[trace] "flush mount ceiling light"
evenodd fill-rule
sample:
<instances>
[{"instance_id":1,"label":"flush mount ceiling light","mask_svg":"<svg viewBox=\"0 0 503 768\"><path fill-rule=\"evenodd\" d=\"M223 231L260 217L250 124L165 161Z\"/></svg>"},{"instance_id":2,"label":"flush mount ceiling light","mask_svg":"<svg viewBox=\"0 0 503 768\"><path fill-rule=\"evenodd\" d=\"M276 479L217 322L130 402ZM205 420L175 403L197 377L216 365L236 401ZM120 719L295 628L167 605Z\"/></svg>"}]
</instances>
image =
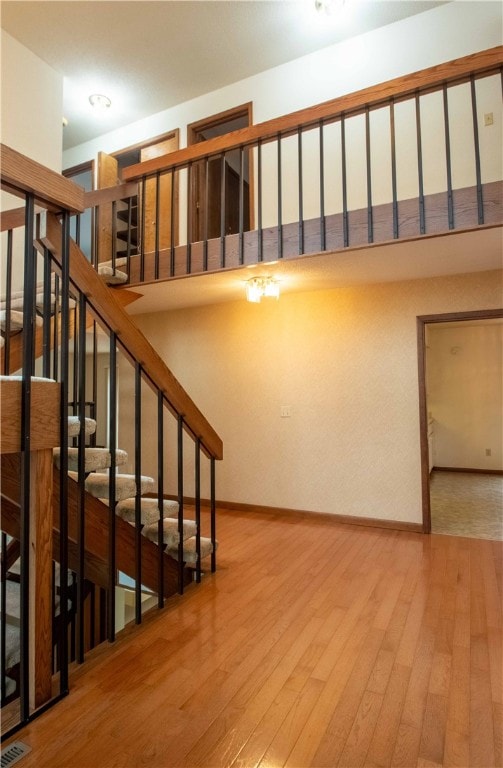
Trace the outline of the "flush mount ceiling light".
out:
<instances>
[{"instance_id":1,"label":"flush mount ceiling light","mask_svg":"<svg viewBox=\"0 0 503 768\"><path fill-rule=\"evenodd\" d=\"M111 102L110 98L102 94L95 93L89 96L89 101L92 107L97 111L101 112L105 112L111 106Z\"/></svg>"},{"instance_id":2,"label":"flush mount ceiling light","mask_svg":"<svg viewBox=\"0 0 503 768\"><path fill-rule=\"evenodd\" d=\"M260 276L249 279L246 283L246 300L253 303L260 303L262 297L270 297L278 299L279 297L279 283L273 277L264 277Z\"/></svg>"},{"instance_id":3,"label":"flush mount ceiling light","mask_svg":"<svg viewBox=\"0 0 503 768\"><path fill-rule=\"evenodd\" d=\"M314 0L315 8L320 14L324 14L330 16L332 16L343 10L347 0Z\"/></svg>"}]
</instances>

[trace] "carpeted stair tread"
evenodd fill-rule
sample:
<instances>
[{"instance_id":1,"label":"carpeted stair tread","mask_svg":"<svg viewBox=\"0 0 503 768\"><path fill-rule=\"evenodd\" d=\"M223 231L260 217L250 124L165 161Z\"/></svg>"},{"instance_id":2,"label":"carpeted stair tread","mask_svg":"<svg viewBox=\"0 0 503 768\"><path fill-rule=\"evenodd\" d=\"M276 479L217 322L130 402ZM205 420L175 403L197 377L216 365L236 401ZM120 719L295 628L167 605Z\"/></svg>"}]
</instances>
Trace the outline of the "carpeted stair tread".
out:
<instances>
[{"instance_id":1,"label":"carpeted stair tread","mask_svg":"<svg viewBox=\"0 0 503 768\"><path fill-rule=\"evenodd\" d=\"M128 279L128 275L124 272L107 265L108 264L103 263L103 264L98 265L98 274L103 277L106 283L111 285L116 284L121 284L126 283Z\"/></svg>"},{"instance_id":2,"label":"carpeted stair tread","mask_svg":"<svg viewBox=\"0 0 503 768\"><path fill-rule=\"evenodd\" d=\"M160 516L159 512L158 499L154 498L141 498L141 523L144 525L150 525L157 522ZM116 514L128 522L135 523L135 498L128 498L117 503L116 510ZM178 516L178 502L170 500L163 500L162 518L172 518Z\"/></svg>"},{"instance_id":3,"label":"carpeted stair tread","mask_svg":"<svg viewBox=\"0 0 503 768\"><path fill-rule=\"evenodd\" d=\"M78 437L80 430L80 416L68 416L68 437ZM86 417L84 424L84 432L87 437L96 432L96 421L90 418Z\"/></svg>"},{"instance_id":4,"label":"carpeted stair tread","mask_svg":"<svg viewBox=\"0 0 503 768\"><path fill-rule=\"evenodd\" d=\"M18 310L12 310L8 313L5 309L0 309L0 330L5 333L8 324L10 333L15 333L20 332L23 328L23 323L24 319L23 312ZM35 318L35 325L38 327L42 326L43 322L43 318L37 315ZM7 315L9 314L10 319L10 323L8 323Z\"/></svg>"},{"instance_id":5,"label":"carpeted stair tread","mask_svg":"<svg viewBox=\"0 0 503 768\"><path fill-rule=\"evenodd\" d=\"M111 467L112 461L112 457L110 451L106 448L87 447L84 452L85 458L84 470L86 473L104 470ZM70 447L68 450L68 470L78 472L78 447ZM124 450L117 449L115 453L116 457L116 467L126 463L128 459L128 455ZM56 447L53 452L54 462L58 469L60 468L60 448Z\"/></svg>"},{"instance_id":6,"label":"carpeted stair tread","mask_svg":"<svg viewBox=\"0 0 503 768\"><path fill-rule=\"evenodd\" d=\"M178 524L178 520L171 518L163 519L163 543L169 548L178 546L179 541ZM196 523L191 520L183 520L183 541L189 540L196 535ZM158 523L153 523L143 528L142 533L145 537L158 544Z\"/></svg>"},{"instance_id":7,"label":"carpeted stair tread","mask_svg":"<svg viewBox=\"0 0 503 768\"><path fill-rule=\"evenodd\" d=\"M197 563L196 544L196 538L194 537L184 542L183 549L183 560L187 563ZM201 559L203 559L211 554L213 550L211 539L204 537L200 537L200 547ZM178 548L176 547L167 547L168 554L175 559L178 560ZM215 543L215 552L218 546L218 540Z\"/></svg>"},{"instance_id":8,"label":"carpeted stair tread","mask_svg":"<svg viewBox=\"0 0 503 768\"><path fill-rule=\"evenodd\" d=\"M106 473L91 473L87 478L85 482L85 487L87 491L97 498L108 501L109 497L109 490L110 476ZM136 495L137 491L135 479L135 475L121 474L115 475L115 483L116 487L115 500L118 501L129 498ZM153 478L146 476L141 476L139 491L141 495L146 493L153 492L156 484Z\"/></svg>"}]
</instances>

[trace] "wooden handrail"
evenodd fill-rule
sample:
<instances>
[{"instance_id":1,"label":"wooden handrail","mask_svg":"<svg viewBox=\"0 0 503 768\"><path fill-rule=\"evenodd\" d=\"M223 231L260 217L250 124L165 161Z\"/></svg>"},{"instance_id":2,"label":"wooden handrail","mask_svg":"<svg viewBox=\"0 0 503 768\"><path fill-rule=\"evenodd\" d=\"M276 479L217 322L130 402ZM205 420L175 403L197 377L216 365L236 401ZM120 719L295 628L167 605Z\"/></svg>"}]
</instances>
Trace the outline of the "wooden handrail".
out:
<instances>
[{"instance_id":1,"label":"wooden handrail","mask_svg":"<svg viewBox=\"0 0 503 768\"><path fill-rule=\"evenodd\" d=\"M125 181L137 180L143 176L184 166L189 162L248 145L256 144L259 140L264 143L277 139L279 134L284 136L316 125L322 120L336 119L342 115L355 114L367 108L374 108L392 99L399 100L408 98L417 91L434 90L446 82L461 82L473 75L479 76L497 69L503 65L503 46L498 46L491 49L460 58L345 95L299 111L201 142L163 156L132 165L124 169L122 174Z\"/></svg>"},{"instance_id":2,"label":"wooden handrail","mask_svg":"<svg viewBox=\"0 0 503 768\"><path fill-rule=\"evenodd\" d=\"M73 213L84 211L84 192L83 188L70 181L57 172L51 170L11 148L0 143L0 156L2 188L18 196L22 196L26 193L33 194L37 203L43 207L58 212L62 210L67 210Z\"/></svg>"},{"instance_id":3,"label":"wooden handrail","mask_svg":"<svg viewBox=\"0 0 503 768\"><path fill-rule=\"evenodd\" d=\"M126 355L135 361L139 361L145 373L152 383L162 391L167 401L177 415L182 415L185 427L192 435L201 440L201 445L207 454L221 460L223 453L222 441L160 357L131 319L123 310L115 292L106 285L88 261L76 244L70 240L70 280L76 290L83 292L86 296L90 311L118 336L118 341ZM49 248L59 268L62 268L61 250L62 236L61 224L54 214L48 213L41 216L41 227L38 239L45 246Z\"/></svg>"},{"instance_id":4,"label":"wooden handrail","mask_svg":"<svg viewBox=\"0 0 503 768\"><path fill-rule=\"evenodd\" d=\"M92 207L121 200L125 198L132 197L138 193L138 185L135 183L127 183L102 189L89 191L85 192L84 197L84 204L86 209Z\"/></svg>"}]
</instances>

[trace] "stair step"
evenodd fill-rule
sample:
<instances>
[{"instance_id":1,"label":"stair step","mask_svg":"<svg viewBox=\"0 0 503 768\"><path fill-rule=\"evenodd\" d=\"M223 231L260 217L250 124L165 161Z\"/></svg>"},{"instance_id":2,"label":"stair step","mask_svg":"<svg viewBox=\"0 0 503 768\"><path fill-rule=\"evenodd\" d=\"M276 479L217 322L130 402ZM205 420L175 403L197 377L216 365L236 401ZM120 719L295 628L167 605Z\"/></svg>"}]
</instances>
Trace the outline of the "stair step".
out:
<instances>
[{"instance_id":1,"label":"stair step","mask_svg":"<svg viewBox=\"0 0 503 768\"><path fill-rule=\"evenodd\" d=\"M80 416L68 416L68 437L77 437L80 432ZM96 432L96 421L90 418L86 417L84 424L84 432L87 437Z\"/></svg>"},{"instance_id":2,"label":"stair step","mask_svg":"<svg viewBox=\"0 0 503 768\"><path fill-rule=\"evenodd\" d=\"M10 323L7 322L7 311L4 309L0 309L0 330L5 333L8 324L9 326L10 333L15 333L20 332L23 328L23 311L10 310L9 314L10 318ZM43 322L42 318L39 316L35 316L35 325L38 327L42 326Z\"/></svg>"},{"instance_id":3,"label":"stair step","mask_svg":"<svg viewBox=\"0 0 503 768\"><path fill-rule=\"evenodd\" d=\"M109 263L102 263L98 265L98 274L103 277L106 283L111 285L114 284L121 284L126 283L128 279L128 275L122 271L117 268L117 262L115 270ZM123 259L118 259L117 261L121 261Z\"/></svg>"},{"instance_id":4,"label":"stair step","mask_svg":"<svg viewBox=\"0 0 503 768\"><path fill-rule=\"evenodd\" d=\"M156 524L160 516L159 512L158 499L154 498L141 498L141 524L146 525ZM118 502L116 509L116 514L128 522L135 523L135 498L128 498ZM176 517L178 514L178 502L170 500L163 500L163 506L162 515L163 519Z\"/></svg>"},{"instance_id":5,"label":"stair step","mask_svg":"<svg viewBox=\"0 0 503 768\"><path fill-rule=\"evenodd\" d=\"M196 544L196 538L194 537L184 542L183 549L183 560L187 563L197 563ZM213 550L211 539L204 537L200 537L200 545L201 559L203 559L211 554ZM178 560L178 547L168 547L167 550L168 554L175 559ZM215 551L218 546L218 540L215 543Z\"/></svg>"},{"instance_id":6,"label":"stair step","mask_svg":"<svg viewBox=\"0 0 503 768\"><path fill-rule=\"evenodd\" d=\"M84 472L88 473L103 470L111 467L112 459L110 451L106 448L101 448L89 447L84 450L85 456ZM78 448L74 447L68 448L68 470L78 472ZM128 459L128 455L124 450L116 449L116 467L126 463ZM54 462L59 470L60 467L60 453L61 449L58 447L53 450Z\"/></svg>"},{"instance_id":7,"label":"stair step","mask_svg":"<svg viewBox=\"0 0 503 768\"><path fill-rule=\"evenodd\" d=\"M178 521L172 518L163 519L163 542L168 548L177 547L179 542ZM196 535L196 522L189 520L183 520L183 541L189 540ZM145 537L158 544L158 523L154 523L144 527L142 533Z\"/></svg>"},{"instance_id":8,"label":"stair step","mask_svg":"<svg viewBox=\"0 0 503 768\"><path fill-rule=\"evenodd\" d=\"M85 482L85 487L87 491L97 498L108 502L109 498L109 488L110 476L106 473L91 473L87 478ZM135 479L135 475L117 474L115 478L116 491L115 496L115 501L126 499L136 495L137 491ZM146 476L141 476L139 491L141 495L147 493L154 491L156 483L153 478Z\"/></svg>"}]
</instances>

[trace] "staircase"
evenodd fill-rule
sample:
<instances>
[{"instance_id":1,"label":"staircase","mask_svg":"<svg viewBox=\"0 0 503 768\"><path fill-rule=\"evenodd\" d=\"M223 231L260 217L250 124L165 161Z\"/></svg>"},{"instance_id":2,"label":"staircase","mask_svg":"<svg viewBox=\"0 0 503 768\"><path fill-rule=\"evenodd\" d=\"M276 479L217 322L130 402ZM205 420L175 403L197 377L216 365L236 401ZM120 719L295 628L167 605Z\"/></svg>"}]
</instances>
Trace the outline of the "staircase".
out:
<instances>
[{"instance_id":1,"label":"staircase","mask_svg":"<svg viewBox=\"0 0 503 768\"><path fill-rule=\"evenodd\" d=\"M116 622L118 573L132 581L135 623L141 623L144 606L155 598L160 609L168 596L183 592L191 582L201 582L203 561L211 559L208 570L216 571L215 461L222 457L221 440L123 309L135 296L112 288L128 279L120 256L94 269L69 234L69 213L84 208L74 185L13 151L2 146L2 183L25 195L24 230L7 229L5 294L0 300L2 427L2 690L3 722L11 726L8 701L15 697L19 721L14 729L69 691L69 662L84 662L89 649L104 639L112 642L122 625ZM210 517L201 515L203 485L209 490ZM146 457L141 448L148 441L157 448L156 458ZM22 289L12 289L12 275L23 274ZM119 444L127 421L128 449ZM68 579L49 573L55 564ZM154 416L141 410L154 401ZM35 220L35 198L43 213ZM187 454L188 443L195 451Z\"/></svg>"}]
</instances>

